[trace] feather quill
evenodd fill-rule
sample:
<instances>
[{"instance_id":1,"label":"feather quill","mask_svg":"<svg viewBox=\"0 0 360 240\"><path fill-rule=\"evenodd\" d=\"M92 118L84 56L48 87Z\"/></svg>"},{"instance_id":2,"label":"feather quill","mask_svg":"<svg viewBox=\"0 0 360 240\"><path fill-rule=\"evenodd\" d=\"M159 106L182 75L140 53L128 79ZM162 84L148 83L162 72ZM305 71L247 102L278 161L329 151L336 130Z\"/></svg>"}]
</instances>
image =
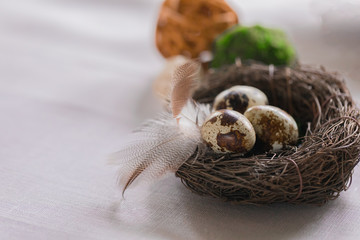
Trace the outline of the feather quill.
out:
<instances>
[{"instance_id":1,"label":"feather quill","mask_svg":"<svg viewBox=\"0 0 360 240\"><path fill-rule=\"evenodd\" d=\"M197 86L201 69L200 63L190 60L175 70L172 81L170 104L172 112L164 112L156 119L149 120L143 124L141 128L134 132L131 137L132 140L119 151L112 156L111 161L112 163L120 165L120 169L118 182L123 188L123 194L128 187L133 184L135 180L140 181L155 179L168 172L174 172L190 157L194 154L197 148L201 150L203 146L200 130L200 127L210 113L210 105L198 104L190 99L193 91Z\"/></svg>"},{"instance_id":2,"label":"feather quill","mask_svg":"<svg viewBox=\"0 0 360 240\"><path fill-rule=\"evenodd\" d=\"M148 181L159 177L168 172L175 172L197 149L202 147L202 141L199 126L201 126L205 119L210 113L210 105L198 104L188 100L186 105L182 110L180 114L181 118L178 122L173 118L172 113L168 112L164 112L156 119L149 120L143 124L141 128L134 132L131 137L132 140L119 151L112 156L111 163L119 165L120 167L118 182L123 187L123 194L128 187L137 179L138 182L143 181Z\"/></svg>"},{"instance_id":3,"label":"feather quill","mask_svg":"<svg viewBox=\"0 0 360 240\"><path fill-rule=\"evenodd\" d=\"M201 69L201 64L193 60L190 60L185 63L177 67L172 77L170 103L173 115L173 117L178 117L183 108L192 95L194 90L198 87Z\"/></svg>"}]
</instances>

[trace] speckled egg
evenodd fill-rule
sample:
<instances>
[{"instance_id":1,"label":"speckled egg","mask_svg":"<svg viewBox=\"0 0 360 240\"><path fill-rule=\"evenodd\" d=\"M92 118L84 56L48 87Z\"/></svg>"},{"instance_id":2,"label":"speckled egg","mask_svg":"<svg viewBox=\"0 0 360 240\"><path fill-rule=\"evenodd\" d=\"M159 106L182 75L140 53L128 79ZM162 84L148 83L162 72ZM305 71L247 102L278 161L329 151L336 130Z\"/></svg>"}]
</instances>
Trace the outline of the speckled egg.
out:
<instances>
[{"instance_id":1,"label":"speckled egg","mask_svg":"<svg viewBox=\"0 0 360 240\"><path fill-rule=\"evenodd\" d=\"M249 108L253 106L260 105L267 105L268 101L267 96L260 90L254 87L237 85L225 90L217 95L214 101L213 109L216 110L225 109L229 109L237 111L243 113Z\"/></svg>"},{"instance_id":2,"label":"speckled egg","mask_svg":"<svg viewBox=\"0 0 360 240\"><path fill-rule=\"evenodd\" d=\"M224 109L224 110L215 111L208 117L201 128L201 134L203 139L209 147L210 146L216 153L245 153L251 150L255 144L256 138L255 132L253 127L247 118L243 115L238 112L232 110L228 110Z\"/></svg>"},{"instance_id":3,"label":"speckled egg","mask_svg":"<svg viewBox=\"0 0 360 240\"><path fill-rule=\"evenodd\" d=\"M297 125L295 121L288 113L277 107L267 105L269 106L261 105L263 106L254 106L248 109L244 114L254 127L256 133L257 139L265 148L267 150L271 149L275 151L280 150L287 145L293 145L297 142L298 136L298 129Z\"/></svg>"}]
</instances>

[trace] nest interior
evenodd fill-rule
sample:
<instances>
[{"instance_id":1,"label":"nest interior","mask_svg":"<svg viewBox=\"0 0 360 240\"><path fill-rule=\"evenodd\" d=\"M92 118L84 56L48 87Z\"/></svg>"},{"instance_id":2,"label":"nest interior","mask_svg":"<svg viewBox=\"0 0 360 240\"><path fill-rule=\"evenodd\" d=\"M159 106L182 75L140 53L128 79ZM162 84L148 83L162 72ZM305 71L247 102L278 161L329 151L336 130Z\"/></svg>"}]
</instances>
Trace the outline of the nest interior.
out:
<instances>
[{"instance_id":1,"label":"nest interior","mask_svg":"<svg viewBox=\"0 0 360 240\"><path fill-rule=\"evenodd\" d=\"M330 73L321 68L316 68L308 66L297 66L296 68L276 67L258 64L251 64L244 66L230 65L210 74L202 87L195 92L193 98L199 102L206 103L211 103L217 94L234 85L246 85L253 86L261 90L268 96L270 105L278 106L292 115L299 125L300 138L297 146L290 147L280 152L251 153L244 156L234 154L218 155L208 148L204 153L195 154L184 163L178 170L176 174L188 188L201 195L208 195L228 201L241 204L266 204L280 202L302 203L320 205L338 197L341 191L345 190L350 186L353 169L359 161L360 145L360 134L359 112L341 76L335 73Z\"/></svg>"}]
</instances>

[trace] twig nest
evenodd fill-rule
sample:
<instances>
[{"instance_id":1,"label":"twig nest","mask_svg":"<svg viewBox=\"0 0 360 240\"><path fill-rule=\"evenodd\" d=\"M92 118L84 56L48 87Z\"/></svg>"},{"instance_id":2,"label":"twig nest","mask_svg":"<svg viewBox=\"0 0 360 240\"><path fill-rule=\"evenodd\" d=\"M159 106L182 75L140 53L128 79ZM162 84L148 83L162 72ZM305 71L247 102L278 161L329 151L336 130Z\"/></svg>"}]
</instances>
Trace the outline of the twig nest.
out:
<instances>
[{"instance_id":1,"label":"twig nest","mask_svg":"<svg viewBox=\"0 0 360 240\"><path fill-rule=\"evenodd\" d=\"M360 151L360 113L349 92L341 75L334 73L330 73L321 68L302 66L292 69L285 67L277 67L273 68L266 65L254 64L246 65L241 66L233 65L224 67L210 74L205 84L194 93L194 99L199 102L211 104L219 93L235 85L248 85L258 88L268 96L270 105L278 107L290 114L296 120L299 130L300 140L295 147L285 148L278 151L258 152L255 148L247 154L242 155L231 153L220 156L210 149L203 153L197 152L191 157L177 170L176 174L188 188L199 194L211 196L235 203L244 204L268 204L278 202L284 202L321 205L338 197L342 191L349 187L353 170L359 161Z\"/></svg>"},{"instance_id":2,"label":"twig nest","mask_svg":"<svg viewBox=\"0 0 360 240\"><path fill-rule=\"evenodd\" d=\"M215 37L230 27L238 23L238 19L236 14L227 4L224 0L214 0L210 1L206 0L165 0L160 10L156 31L156 45L162 55L166 58L177 55L183 55L192 58L198 57L201 52L211 49L211 45Z\"/></svg>"},{"instance_id":3,"label":"twig nest","mask_svg":"<svg viewBox=\"0 0 360 240\"><path fill-rule=\"evenodd\" d=\"M256 88L249 86L245 86L237 85L223 91L217 95L214 101L213 108L214 110L227 109L234 110L239 112L243 114L247 109L253 106L260 105L267 105L268 101L267 96L260 90Z\"/></svg>"},{"instance_id":4,"label":"twig nest","mask_svg":"<svg viewBox=\"0 0 360 240\"><path fill-rule=\"evenodd\" d=\"M201 128L201 134L203 138L207 145L211 147L215 152L220 153L240 153L244 154L252 149L255 143L256 139L254 128L246 117L238 112L231 110L219 110L211 114L206 120Z\"/></svg>"},{"instance_id":5,"label":"twig nest","mask_svg":"<svg viewBox=\"0 0 360 240\"><path fill-rule=\"evenodd\" d=\"M298 128L296 123L294 119L288 113L277 107L271 106L259 105L261 106L254 106L248 109L243 115L250 121L253 126L256 133L257 139L266 150L271 150L278 151L289 145L295 145L297 141L298 137Z\"/></svg>"},{"instance_id":6,"label":"twig nest","mask_svg":"<svg viewBox=\"0 0 360 240\"><path fill-rule=\"evenodd\" d=\"M214 46L213 53L214 57L211 66L214 68L218 68L224 65L234 64L237 57L243 60L254 60L262 62L266 64L283 65L293 65L296 61L296 53L295 49L288 39L285 33L282 30L266 28L258 25L252 27L240 26L236 26L225 32L216 39Z\"/></svg>"}]
</instances>

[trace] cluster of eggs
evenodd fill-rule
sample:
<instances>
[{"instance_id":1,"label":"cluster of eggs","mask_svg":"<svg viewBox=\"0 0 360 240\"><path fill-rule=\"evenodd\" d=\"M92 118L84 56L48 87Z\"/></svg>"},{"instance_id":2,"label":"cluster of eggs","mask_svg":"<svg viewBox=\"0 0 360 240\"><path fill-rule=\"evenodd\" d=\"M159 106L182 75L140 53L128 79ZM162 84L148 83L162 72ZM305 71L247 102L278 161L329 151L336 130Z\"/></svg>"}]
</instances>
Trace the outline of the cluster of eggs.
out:
<instances>
[{"instance_id":1,"label":"cluster of eggs","mask_svg":"<svg viewBox=\"0 0 360 240\"><path fill-rule=\"evenodd\" d=\"M201 128L201 134L204 141L217 153L239 153L244 154L250 151L254 146L257 140L266 150L277 151L283 149L285 146L295 144L298 138L298 128L294 119L285 111L277 107L268 105L268 100L266 95L260 90L256 88L248 86L234 86L218 94L214 101L212 114L206 120Z\"/></svg>"}]
</instances>

